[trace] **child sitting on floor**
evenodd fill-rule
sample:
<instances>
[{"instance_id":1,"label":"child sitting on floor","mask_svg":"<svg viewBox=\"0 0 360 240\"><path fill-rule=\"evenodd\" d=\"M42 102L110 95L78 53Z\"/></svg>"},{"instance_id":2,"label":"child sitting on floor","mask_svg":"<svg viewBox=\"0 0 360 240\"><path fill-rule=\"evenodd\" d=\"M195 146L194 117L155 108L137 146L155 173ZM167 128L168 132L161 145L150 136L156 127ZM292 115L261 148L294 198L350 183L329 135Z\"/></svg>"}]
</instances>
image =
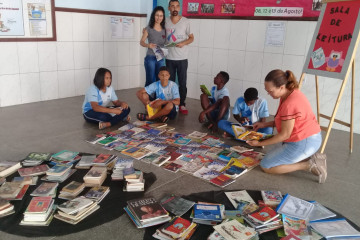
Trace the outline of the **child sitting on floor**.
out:
<instances>
[{"instance_id":1,"label":"child sitting on floor","mask_svg":"<svg viewBox=\"0 0 360 240\"><path fill-rule=\"evenodd\" d=\"M266 100L258 97L258 92L256 88L248 88L244 93L244 97L239 97L235 104L232 112L235 119L242 125L251 125L257 122L265 122L267 117L269 117L268 105ZM218 127L224 131L224 137L235 136L232 126L234 124L226 120L222 120L218 122ZM258 133L259 132L267 134L272 134L272 129L273 128L269 127L258 129Z\"/></svg>"},{"instance_id":2,"label":"child sitting on floor","mask_svg":"<svg viewBox=\"0 0 360 240\"><path fill-rule=\"evenodd\" d=\"M178 109L178 105L180 104L180 100L179 89L177 85L174 81L169 81L170 75L168 68L165 66L160 67L158 76L160 80L153 83L146 87L139 90L136 94L139 99L145 106L149 104L153 108L157 108L161 107L161 109L151 117L146 113L138 113L137 118L142 121L147 120L153 120L157 119L164 123L170 119L174 119L176 117ZM155 101L150 101L150 95L155 93Z\"/></svg>"},{"instance_id":3,"label":"child sitting on floor","mask_svg":"<svg viewBox=\"0 0 360 240\"><path fill-rule=\"evenodd\" d=\"M202 109L203 109L199 116L199 122L201 123L205 122L205 115L210 123L207 129L211 129L214 132L216 132L218 128L218 122L223 119L228 120L230 116L230 112L229 109L230 105L229 92L225 86L229 79L229 74L221 70L214 79L214 84L217 86L213 86L211 90L211 96L208 96L202 88L201 89L202 93L200 97Z\"/></svg>"}]
</instances>

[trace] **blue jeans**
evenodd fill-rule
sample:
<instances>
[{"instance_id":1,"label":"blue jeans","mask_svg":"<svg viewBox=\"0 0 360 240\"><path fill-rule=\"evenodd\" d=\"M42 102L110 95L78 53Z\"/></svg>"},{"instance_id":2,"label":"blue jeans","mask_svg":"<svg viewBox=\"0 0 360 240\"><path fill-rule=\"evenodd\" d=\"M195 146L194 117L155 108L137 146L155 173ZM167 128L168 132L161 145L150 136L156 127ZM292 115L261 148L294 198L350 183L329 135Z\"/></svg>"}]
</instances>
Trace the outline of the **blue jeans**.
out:
<instances>
[{"instance_id":1,"label":"blue jeans","mask_svg":"<svg viewBox=\"0 0 360 240\"><path fill-rule=\"evenodd\" d=\"M158 76L159 70L160 67L165 66L165 61L166 60L162 59L159 61L157 61L155 56L151 55L146 55L146 56L144 59L144 65L146 73L146 80L145 87L158 80L159 80Z\"/></svg>"},{"instance_id":2,"label":"blue jeans","mask_svg":"<svg viewBox=\"0 0 360 240\"><path fill-rule=\"evenodd\" d=\"M233 123L229 121L225 120L220 120L218 123L218 127L224 131L230 134L235 137L234 131L233 131L232 127ZM258 133L259 132L267 134L272 134L273 130L271 127L266 127L268 128L262 128L258 129Z\"/></svg>"},{"instance_id":3,"label":"blue jeans","mask_svg":"<svg viewBox=\"0 0 360 240\"><path fill-rule=\"evenodd\" d=\"M130 108L126 108L128 109L124 109L120 115L111 116L109 113L95 112L94 110L90 110L83 114L84 118L87 122L99 124L97 123L101 122L110 122L112 127L121 121L127 120L126 119L126 118L130 112Z\"/></svg>"},{"instance_id":4,"label":"blue jeans","mask_svg":"<svg viewBox=\"0 0 360 240\"><path fill-rule=\"evenodd\" d=\"M266 168L270 168L278 166L283 165L293 164L304 160L312 155L317 152L321 145L322 139L321 132L317 133L319 134L315 134L305 139L298 142L285 142L278 146L277 146L264 156L260 163L261 167Z\"/></svg>"}]
</instances>

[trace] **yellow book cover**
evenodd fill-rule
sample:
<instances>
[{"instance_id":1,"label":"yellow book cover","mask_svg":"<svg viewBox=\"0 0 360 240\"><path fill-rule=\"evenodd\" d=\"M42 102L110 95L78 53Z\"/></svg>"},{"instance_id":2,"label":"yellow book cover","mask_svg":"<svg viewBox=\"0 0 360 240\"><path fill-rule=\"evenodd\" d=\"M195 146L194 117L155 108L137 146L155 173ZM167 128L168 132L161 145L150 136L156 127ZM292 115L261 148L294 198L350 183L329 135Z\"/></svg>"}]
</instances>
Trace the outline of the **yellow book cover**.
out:
<instances>
[{"instance_id":1,"label":"yellow book cover","mask_svg":"<svg viewBox=\"0 0 360 240\"><path fill-rule=\"evenodd\" d=\"M222 172L231 167L232 166L233 166L242 167L240 168L244 167L244 164L242 162L241 163L239 159L235 158L231 158L227 165L220 170L220 172Z\"/></svg>"},{"instance_id":2,"label":"yellow book cover","mask_svg":"<svg viewBox=\"0 0 360 240\"><path fill-rule=\"evenodd\" d=\"M234 132L236 138L239 139L239 136L246 132L246 129L244 127L237 125L232 125L232 128Z\"/></svg>"},{"instance_id":3,"label":"yellow book cover","mask_svg":"<svg viewBox=\"0 0 360 240\"><path fill-rule=\"evenodd\" d=\"M155 108L151 107L150 104L146 104L148 105L146 106L148 114L150 118L156 114L156 113L160 111L161 107Z\"/></svg>"},{"instance_id":4,"label":"yellow book cover","mask_svg":"<svg viewBox=\"0 0 360 240\"><path fill-rule=\"evenodd\" d=\"M245 132L236 138L244 141L253 140L258 140L262 139L264 135L261 133L253 131L247 131Z\"/></svg>"}]
</instances>

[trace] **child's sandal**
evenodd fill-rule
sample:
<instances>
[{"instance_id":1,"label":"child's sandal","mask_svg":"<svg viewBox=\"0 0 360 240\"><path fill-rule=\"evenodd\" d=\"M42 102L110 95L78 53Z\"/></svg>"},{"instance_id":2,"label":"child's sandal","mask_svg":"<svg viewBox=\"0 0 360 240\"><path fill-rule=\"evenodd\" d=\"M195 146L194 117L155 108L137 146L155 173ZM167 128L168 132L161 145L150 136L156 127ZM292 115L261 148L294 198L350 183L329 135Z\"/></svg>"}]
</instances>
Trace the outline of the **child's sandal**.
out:
<instances>
[{"instance_id":1,"label":"child's sandal","mask_svg":"<svg viewBox=\"0 0 360 240\"><path fill-rule=\"evenodd\" d=\"M143 113L138 113L137 115L137 119L141 121L145 121L146 119L146 117L147 115Z\"/></svg>"},{"instance_id":2,"label":"child's sandal","mask_svg":"<svg viewBox=\"0 0 360 240\"><path fill-rule=\"evenodd\" d=\"M167 116L163 116L161 117L160 118L160 122L164 123L168 122L169 118Z\"/></svg>"}]
</instances>

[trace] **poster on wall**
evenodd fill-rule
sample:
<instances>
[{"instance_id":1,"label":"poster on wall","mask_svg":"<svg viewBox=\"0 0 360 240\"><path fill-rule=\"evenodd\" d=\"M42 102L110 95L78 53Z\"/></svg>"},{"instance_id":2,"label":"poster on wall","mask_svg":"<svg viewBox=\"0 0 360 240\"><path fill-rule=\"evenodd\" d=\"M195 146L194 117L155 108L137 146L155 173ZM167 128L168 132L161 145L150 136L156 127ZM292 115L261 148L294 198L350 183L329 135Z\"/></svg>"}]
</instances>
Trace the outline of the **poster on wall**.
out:
<instances>
[{"instance_id":1,"label":"poster on wall","mask_svg":"<svg viewBox=\"0 0 360 240\"><path fill-rule=\"evenodd\" d=\"M46 12L45 3L27 3L27 10L29 22L30 35L33 36L38 36L47 35L47 31Z\"/></svg>"},{"instance_id":2,"label":"poster on wall","mask_svg":"<svg viewBox=\"0 0 360 240\"><path fill-rule=\"evenodd\" d=\"M24 36L24 30L23 11L22 0L0 0L0 36Z\"/></svg>"},{"instance_id":3,"label":"poster on wall","mask_svg":"<svg viewBox=\"0 0 360 240\"><path fill-rule=\"evenodd\" d=\"M333 78L344 79L345 76L350 64L356 44L360 29L360 16L359 12L360 8L360 1L342 1L338 2L329 2L323 6L314 34L304 66L303 72L321 76L329 77Z\"/></svg>"},{"instance_id":4,"label":"poster on wall","mask_svg":"<svg viewBox=\"0 0 360 240\"><path fill-rule=\"evenodd\" d=\"M250 0L213 1L205 0L183 0L183 15L187 17L210 16L222 16L254 17L285 17L283 18L292 17L319 17L321 6L321 0Z\"/></svg>"},{"instance_id":5,"label":"poster on wall","mask_svg":"<svg viewBox=\"0 0 360 240\"><path fill-rule=\"evenodd\" d=\"M112 38L133 38L134 36L134 18L128 17L111 17L110 20L112 34Z\"/></svg>"},{"instance_id":6,"label":"poster on wall","mask_svg":"<svg viewBox=\"0 0 360 240\"><path fill-rule=\"evenodd\" d=\"M266 38L265 45L268 46L278 47L282 47L284 46L285 32L285 22L281 22L277 21L275 22L268 22L267 25L266 34Z\"/></svg>"}]
</instances>

